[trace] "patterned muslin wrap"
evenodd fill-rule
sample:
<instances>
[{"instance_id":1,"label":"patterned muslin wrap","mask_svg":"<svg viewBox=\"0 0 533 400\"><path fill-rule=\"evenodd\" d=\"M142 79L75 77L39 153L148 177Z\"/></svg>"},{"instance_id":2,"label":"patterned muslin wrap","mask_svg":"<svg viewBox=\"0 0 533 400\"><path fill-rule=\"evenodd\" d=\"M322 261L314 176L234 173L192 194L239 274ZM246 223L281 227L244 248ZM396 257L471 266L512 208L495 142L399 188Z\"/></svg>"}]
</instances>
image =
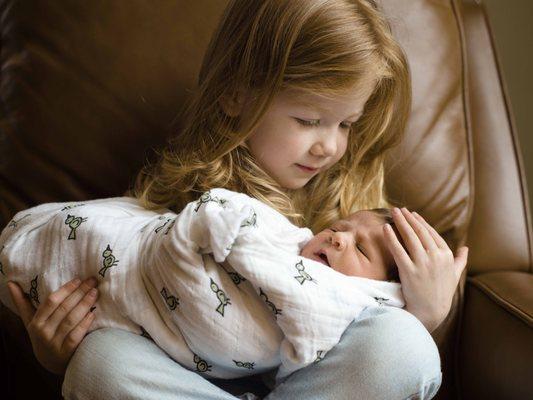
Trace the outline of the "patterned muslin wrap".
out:
<instances>
[{"instance_id":1,"label":"patterned muslin wrap","mask_svg":"<svg viewBox=\"0 0 533 400\"><path fill-rule=\"evenodd\" d=\"M145 210L134 197L120 197L71 203L47 203L17 213L0 234L0 301L16 313L6 286L8 279L18 282L36 307L51 293L73 278L97 277L99 296L94 308L95 318L90 330L108 327L124 329L150 338L181 365L208 377L235 378L274 370L278 383L294 371L321 360L332 347L336 345L345 329L367 307L404 307L400 284L344 275L320 263L300 256L301 249L313 236L309 229L297 227L281 214L265 204L244 194L217 188L205 193L196 201L190 203L178 214L167 209Z\"/></svg>"}]
</instances>

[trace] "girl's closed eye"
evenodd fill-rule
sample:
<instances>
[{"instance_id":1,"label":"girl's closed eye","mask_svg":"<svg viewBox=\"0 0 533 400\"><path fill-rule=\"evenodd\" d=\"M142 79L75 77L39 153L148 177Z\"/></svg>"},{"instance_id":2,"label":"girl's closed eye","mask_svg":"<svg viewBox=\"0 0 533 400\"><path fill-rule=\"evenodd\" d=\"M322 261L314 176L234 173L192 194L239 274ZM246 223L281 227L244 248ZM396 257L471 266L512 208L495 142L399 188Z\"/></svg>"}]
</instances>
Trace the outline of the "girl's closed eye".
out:
<instances>
[{"instance_id":1,"label":"girl's closed eye","mask_svg":"<svg viewBox=\"0 0 533 400\"><path fill-rule=\"evenodd\" d=\"M352 123L347 122L342 124L341 125L341 126L343 129L350 130L352 126Z\"/></svg>"},{"instance_id":2,"label":"girl's closed eye","mask_svg":"<svg viewBox=\"0 0 533 400\"><path fill-rule=\"evenodd\" d=\"M319 126L320 122L320 120L306 120L298 118L295 118L298 123L304 126ZM346 122L343 123L339 125L344 129L348 130L352 128L351 127L352 123Z\"/></svg>"},{"instance_id":3,"label":"girl's closed eye","mask_svg":"<svg viewBox=\"0 0 533 400\"><path fill-rule=\"evenodd\" d=\"M302 120L304 119L295 118L298 123L304 126L318 126L319 124L319 120Z\"/></svg>"}]
</instances>

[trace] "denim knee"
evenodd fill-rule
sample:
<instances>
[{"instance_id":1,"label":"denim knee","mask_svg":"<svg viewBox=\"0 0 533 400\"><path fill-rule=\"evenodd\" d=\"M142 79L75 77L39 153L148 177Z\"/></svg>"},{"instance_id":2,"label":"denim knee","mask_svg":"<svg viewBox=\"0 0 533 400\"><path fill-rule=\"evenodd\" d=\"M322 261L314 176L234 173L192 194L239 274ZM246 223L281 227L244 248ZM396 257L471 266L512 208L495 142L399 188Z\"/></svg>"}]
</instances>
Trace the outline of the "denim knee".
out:
<instances>
[{"instance_id":1,"label":"denim knee","mask_svg":"<svg viewBox=\"0 0 533 400\"><path fill-rule=\"evenodd\" d=\"M363 311L358 318L351 323L342 336L338 344L329 351L321 361L295 372L279 385L267 396L267 400L288 399L347 400L378 400L431 399L439 389L442 377L441 373L439 352L432 338L426 329L414 316L402 309L387 307L373 307Z\"/></svg>"},{"instance_id":2,"label":"denim knee","mask_svg":"<svg viewBox=\"0 0 533 400\"><path fill-rule=\"evenodd\" d=\"M65 375L62 388L62 394L65 399L83 399L98 398L110 395L104 391L109 387L113 387L114 375L117 371L116 364L112 364L106 361L109 360L119 361L121 352L116 350L114 355L114 350L117 349L115 340L120 339L121 331L116 329L100 329L92 332L86 336L80 344L69 362Z\"/></svg>"},{"instance_id":3,"label":"denim knee","mask_svg":"<svg viewBox=\"0 0 533 400\"><path fill-rule=\"evenodd\" d=\"M363 376L368 380L375 383L375 387L379 387L380 395L372 398L403 399L431 399L439 389L442 378L439 352L433 338L418 319L403 309L388 307L377 307L364 311L355 322L357 327L353 331L349 328L346 333L351 336L366 332L366 337L358 337L357 346L363 346L364 352L352 345L349 335L346 341L345 351L351 351L349 358L354 364L353 368L364 367Z\"/></svg>"},{"instance_id":4,"label":"denim knee","mask_svg":"<svg viewBox=\"0 0 533 400\"><path fill-rule=\"evenodd\" d=\"M168 358L164 352L151 341L141 336L120 329L104 328L93 331L85 337L76 350L68 365L62 387L62 394L65 399L91 399L104 398L109 399L132 398L151 398L153 382L163 382L169 378L165 376L166 364L177 365Z\"/></svg>"},{"instance_id":5,"label":"denim knee","mask_svg":"<svg viewBox=\"0 0 533 400\"><path fill-rule=\"evenodd\" d=\"M192 371L188 370L173 360L153 342L142 336L119 329L103 328L92 332L84 338L74 354L68 365L62 389L63 397L67 400L122 399L165 400L173 399L190 400L199 398L213 400L235 400L236 398Z\"/></svg>"}]
</instances>

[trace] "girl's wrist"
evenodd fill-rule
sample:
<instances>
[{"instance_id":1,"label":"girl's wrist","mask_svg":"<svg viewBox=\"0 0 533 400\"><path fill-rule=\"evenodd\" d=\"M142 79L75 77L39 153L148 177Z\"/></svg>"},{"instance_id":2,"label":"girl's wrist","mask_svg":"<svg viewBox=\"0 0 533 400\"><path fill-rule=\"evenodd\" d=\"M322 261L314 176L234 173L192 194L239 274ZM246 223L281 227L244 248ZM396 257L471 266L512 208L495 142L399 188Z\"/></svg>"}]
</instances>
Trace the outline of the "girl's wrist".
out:
<instances>
[{"instance_id":1,"label":"girl's wrist","mask_svg":"<svg viewBox=\"0 0 533 400\"><path fill-rule=\"evenodd\" d=\"M406 307L406 311L407 311L414 315L424 326L430 334L431 333L438 328L438 327L444 319L444 317L441 317L434 314L430 315L419 310L412 310Z\"/></svg>"}]
</instances>

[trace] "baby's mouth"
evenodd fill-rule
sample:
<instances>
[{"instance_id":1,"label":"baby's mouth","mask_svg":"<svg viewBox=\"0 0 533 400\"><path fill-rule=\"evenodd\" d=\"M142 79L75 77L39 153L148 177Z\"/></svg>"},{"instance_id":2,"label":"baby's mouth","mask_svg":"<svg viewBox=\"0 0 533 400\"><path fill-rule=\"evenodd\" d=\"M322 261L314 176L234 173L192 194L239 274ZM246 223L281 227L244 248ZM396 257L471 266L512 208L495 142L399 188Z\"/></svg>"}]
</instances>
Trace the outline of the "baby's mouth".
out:
<instances>
[{"instance_id":1,"label":"baby's mouth","mask_svg":"<svg viewBox=\"0 0 533 400\"><path fill-rule=\"evenodd\" d=\"M314 254L320 259L318 261L324 264L329 267L331 267L328 260L327 255L323 250L321 250L318 252Z\"/></svg>"}]
</instances>

